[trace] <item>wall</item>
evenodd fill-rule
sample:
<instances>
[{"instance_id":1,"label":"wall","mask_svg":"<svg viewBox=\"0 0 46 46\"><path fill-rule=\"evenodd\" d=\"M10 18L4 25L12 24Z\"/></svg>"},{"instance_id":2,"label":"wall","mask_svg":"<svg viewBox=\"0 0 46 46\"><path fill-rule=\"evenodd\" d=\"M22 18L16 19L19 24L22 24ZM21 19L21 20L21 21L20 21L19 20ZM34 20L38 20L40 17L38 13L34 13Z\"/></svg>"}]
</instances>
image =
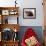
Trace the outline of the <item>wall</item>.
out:
<instances>
[{"instance_id":1,"label":"wall","mask_svg":"<svg viewBox=\"0 0 46 46\"><path fill-rule=\"evenodd\" d=\"M42 0L20 0L22 1L18 0L17 0L18 4L19 8L20 6L19 13L20 17L19 18L19 24L22 26L43 26L44 22L43 24L43 19L44 15L43 17L43 11ZM36 8L36 19L23 19L23 8ZM8 0L10 1L6 0L0 0L0 6L2 7L6 6L5 7L9 6L7 7L11 6L15 6L15 5L14 1L16 0L12 1L14 0Z\"/></svg>"},{"instance_id":2,"label":"wall","mask_svg":"<svg viewBox=\"0 0 46 46\"><path fill-rule=\"evenodd\" d=\"M42 0L25 0L24 3L25 4L21 7L24 8L36 8L36 19L23 19L23 10L22 8L20 13L21 13L20 20L20 25L25 26L43 26L43 11Z\"/></svg>"}]
</instances>

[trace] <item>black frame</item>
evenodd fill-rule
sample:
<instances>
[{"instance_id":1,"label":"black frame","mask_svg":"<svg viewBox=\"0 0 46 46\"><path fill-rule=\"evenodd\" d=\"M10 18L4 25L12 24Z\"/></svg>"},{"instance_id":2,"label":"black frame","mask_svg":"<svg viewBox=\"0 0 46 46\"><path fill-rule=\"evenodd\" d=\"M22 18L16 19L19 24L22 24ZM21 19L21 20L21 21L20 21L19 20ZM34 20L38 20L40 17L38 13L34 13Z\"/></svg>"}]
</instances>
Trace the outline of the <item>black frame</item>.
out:
<instances>
[{"instance_id":1,"label":"black frame","mask_svg":"<svg viewBox=\"0 0 46 46\"><path fill-rule=\"evenodd\" d=\"M36 8L23 8L23 17L24 19L36 19ZM34 10L34 16L33 16L30 18L30 16L27 18L26 18L24 13L25 13L25 9L27 11L29 10L30 11L30 10ZM32 11L31 12L32 12Z\"/></svg>"}]
</instances>

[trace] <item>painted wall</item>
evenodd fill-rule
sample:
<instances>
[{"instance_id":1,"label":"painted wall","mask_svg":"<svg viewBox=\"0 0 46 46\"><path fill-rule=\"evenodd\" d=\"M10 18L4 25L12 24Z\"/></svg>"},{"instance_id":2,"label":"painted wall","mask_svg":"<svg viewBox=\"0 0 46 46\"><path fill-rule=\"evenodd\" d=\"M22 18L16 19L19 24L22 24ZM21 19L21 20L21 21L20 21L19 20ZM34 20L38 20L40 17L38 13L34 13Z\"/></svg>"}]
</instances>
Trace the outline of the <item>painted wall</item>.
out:
<instances>
[{"instance_id":1,"label":"painted wall","mask_svg":"<svg viewBox=\"0 0 46 46\"><path fill-rule=\"evenodd\" d=\"M23 17L23 10L20 11L22 12L20 17L21 21L20 20L21 25L26 26L24 25L29 26L42 26L43 24L43 11L42 0L25 0L24 3L23 7L26 8L36 8L36 19L23 19L22 15Z\"/></svg>"},{"instance_id":2,"label":"painted wall","mask_svg":"<svg viewBox=\"0 0 46 46\"><path fill-rule=\"evenodd\" d=\"M20 0L22 1L18 0L17 1L19 8L19 16L20 14L19 20L19 24L22 26L43 26L43 19L44 15L43 17L43 11L42 0ZM36 8L36 19L23 19L23 8ZM15 6L15 5L14 1L16 0L8 0L10 1L6 0L0 0L0 6L2 7L6 6L4 7ZM11 18L12 18L12 17L11 16ZM9 20L10 20L10 19L9 18Z\"/></svg>"}]
</instances>

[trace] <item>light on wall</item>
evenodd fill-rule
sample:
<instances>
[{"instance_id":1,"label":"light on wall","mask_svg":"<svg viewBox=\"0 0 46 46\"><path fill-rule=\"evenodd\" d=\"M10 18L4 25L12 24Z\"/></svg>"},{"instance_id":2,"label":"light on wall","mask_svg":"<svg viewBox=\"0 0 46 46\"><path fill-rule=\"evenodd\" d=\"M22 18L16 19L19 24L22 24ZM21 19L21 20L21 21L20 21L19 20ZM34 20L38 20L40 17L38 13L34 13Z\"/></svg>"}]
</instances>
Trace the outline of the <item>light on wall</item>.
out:
<instances>
[{"instance_id":1,"label":"light on wall","mask_svg":"<svg viewBox=\"0 0 46 46\"><path fill-rule=\"evenodd\" d=\"M17 3L16 1L18 0L15 0L15 8Z\"/></svg>"}]
</instances>

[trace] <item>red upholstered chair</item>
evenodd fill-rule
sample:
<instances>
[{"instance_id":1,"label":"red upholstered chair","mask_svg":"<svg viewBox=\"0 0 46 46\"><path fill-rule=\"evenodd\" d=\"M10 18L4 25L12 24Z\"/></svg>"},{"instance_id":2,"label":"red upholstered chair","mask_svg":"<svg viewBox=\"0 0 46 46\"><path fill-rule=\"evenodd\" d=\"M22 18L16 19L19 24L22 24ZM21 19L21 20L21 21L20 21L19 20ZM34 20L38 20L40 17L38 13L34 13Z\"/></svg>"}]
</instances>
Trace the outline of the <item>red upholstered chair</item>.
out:
<instances>
[{"instance_id":1,"label":"red upholstered chair","mask_svg":"<svg viewBox=\"0 0 46 46\"><path fill-rule=\"evenodd\" d=\"M27 43L24 41L27 39L32 38L32 36L36 38L37 42L34 46L41 46L41 45L38 40L37 37L37 36L33 29L32 28L28 28L25 33L23 38L22 39L21 46L27 46ZM28 46L32 46L34 45L30 45Z\"/></svg>"}]
</instances>

